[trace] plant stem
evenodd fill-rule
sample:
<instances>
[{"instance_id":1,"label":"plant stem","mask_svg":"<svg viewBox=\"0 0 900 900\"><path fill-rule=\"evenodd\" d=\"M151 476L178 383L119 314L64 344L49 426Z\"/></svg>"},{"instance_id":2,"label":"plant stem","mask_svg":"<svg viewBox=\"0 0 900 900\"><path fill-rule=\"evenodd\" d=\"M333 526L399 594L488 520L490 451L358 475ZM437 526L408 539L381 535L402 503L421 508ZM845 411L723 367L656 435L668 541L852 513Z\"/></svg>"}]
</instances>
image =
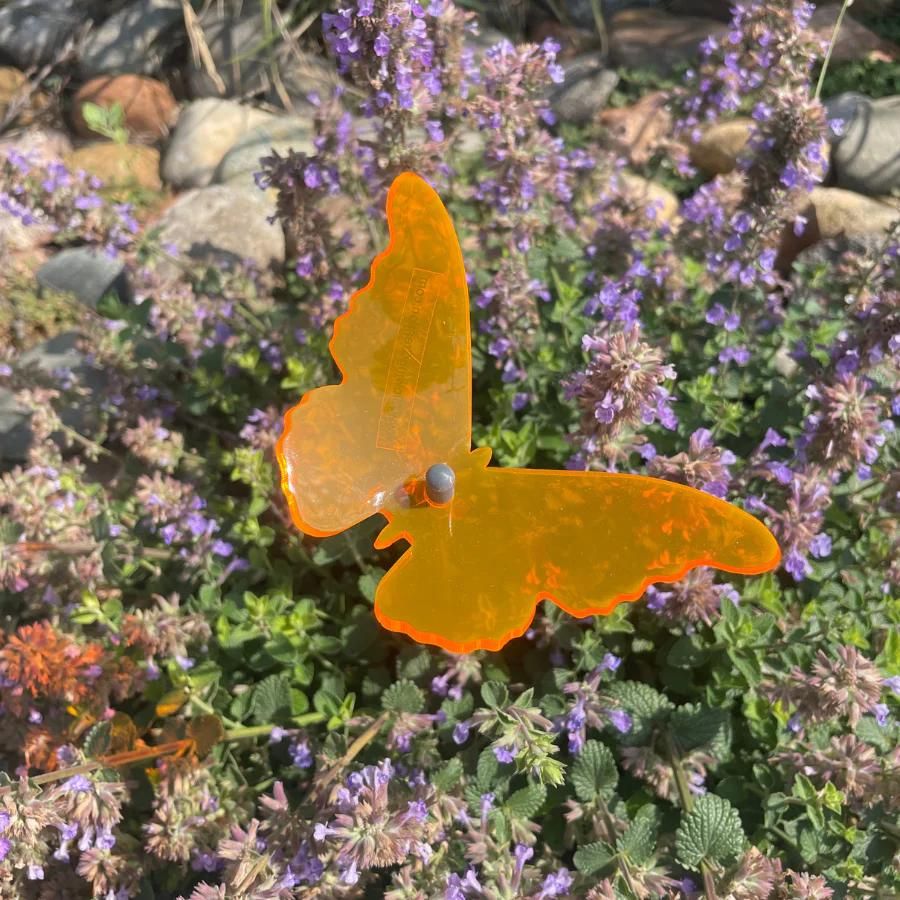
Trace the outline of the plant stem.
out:
<instances>
[{"instance_id":1,"label":"plant stem","mask_svg":"<svg viewBox=\"0 0 900 900\"><path fill-rule=\"evenodd\" d=\"M825 77L842 22L846 12L852 0L844 0L836 21L825 55L814 94L814 100L819 100L821 93Z\"/></svg>"}]
</instances>

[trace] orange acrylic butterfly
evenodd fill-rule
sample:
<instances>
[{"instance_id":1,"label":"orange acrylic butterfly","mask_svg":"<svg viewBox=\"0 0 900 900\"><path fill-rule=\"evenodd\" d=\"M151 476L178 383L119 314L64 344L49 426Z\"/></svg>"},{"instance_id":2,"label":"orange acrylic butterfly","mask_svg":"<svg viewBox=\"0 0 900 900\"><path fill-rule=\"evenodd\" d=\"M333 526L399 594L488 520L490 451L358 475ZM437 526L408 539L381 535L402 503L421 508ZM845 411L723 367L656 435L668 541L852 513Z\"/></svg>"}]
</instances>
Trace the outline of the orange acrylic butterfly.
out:
<instances>
[{"instance_id":1,"label":"orange acrylic butterfly","mask_svg":"<svg viewBox=\"0 0 900 900\"><path fill-rule=\"evenodd\" d=\"M377 585L374 611L382 626L458 654L480 648L495 650L527 630L539 600L547 598L575 617L609 614L619 602L638 599L650 583L676 581L694 567L706 565L736 573L757 574L774 568L781 558L777 543L765 526L744 511L701 491L659 479L626 474L489 468L490 448L471 449L471 372L469 302L463 259L451 220L434 190L418 176L405 172L392 183L387 200L390 246L373 261L369 283L351 298L348 311L336 319L330 350L342 374L342 383L311 390L285 416L285 428L277 446L283 486L296 527L312 536L334 535L379 512L389 521L374 545L383 549L402 538L411 545ZM425 486L425 474L439 463L451 467L456 479L450 500L435 485Z\"/></svg>"}]
</instances>

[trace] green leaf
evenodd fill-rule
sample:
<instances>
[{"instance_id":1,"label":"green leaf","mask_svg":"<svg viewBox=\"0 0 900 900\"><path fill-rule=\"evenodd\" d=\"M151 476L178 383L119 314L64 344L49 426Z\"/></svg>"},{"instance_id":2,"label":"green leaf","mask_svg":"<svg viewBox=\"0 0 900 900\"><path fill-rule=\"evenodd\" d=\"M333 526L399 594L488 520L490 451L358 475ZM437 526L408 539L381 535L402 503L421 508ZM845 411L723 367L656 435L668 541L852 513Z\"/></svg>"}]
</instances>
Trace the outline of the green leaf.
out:
<instances>
[{"instance_id":1,"label":"green leaf","mask_svg":"<svg viewBox=\"0 0 900 900\"><path fill-rule=\"evenodd\" d=\"M605 867L615 859L615 852L611 846L604 842L595 842L578 847L574 855L574 864L579 871L587 875L591 875Z\"/></svg>"},{"instance_id":2,"label":"green leaf","mask_svg":"<svg viewBox=\"0 0 900 900\"><path fill-rule=\"evenodd\" d=\"M620 742L627 745L635 745L647 742L655 725L666 720L673 706L666 697L647 685L636 681L614 682L610 687L608 694L619 702L619 706L630 715L632 722L632 730L619 737Z\"/></svg>"},{"instance_id":3,"label":"green leaf","mask_svg":"<svg viewBox=\"0 0 900 900\"><path fill-rule=\"evenodd\" d=\"M437 789L445 792L450 790L458 785L463 776L464 769L462 763L459 758L455 757L446 762L432 777L432 782Z\"/></svg>"},{"instance_id":4,"label":"green leaf","mask_svg":"<svg viewBox=\"0 0 900 900\"><path fill-rule=\"evenodd\" d=\"M731 745L731 725L729 713L724 709L692 704L686 704L678 707L671 715L670 725L681 749L686 753L707 745L717 757L723 756Z\"/></svg>"},{"instance_id":5,"label":"green leaf","mask_svg":"<svg viewBox=\"0 0 900 900\"><path fill-rule=\"evenodd\" d=\"M250 707L251 714L256 721L261 724L268 723L280 717L285 719L291 715L292 700L289 679L283 674L269 676L257 685L254 689Z\"/></svg>"},{"instance_id":6,"label":"green leaf","mask_svg":"<svg viewBox=\"0 0 900 900\"><path fill-rule=\"evenodd\" d=\"M606 802L612 797L618 782L618 772L613 755L607 746L597 740L589 740L585 744L581 752L571 767L569 779L579 799L584 802L590 802L599 796Z\"/></svg>"},{"instance_id":7,"label":"green leaf","mask_svg":"<svg viewBox=\"0 0 900 900\"><path fill-rule=\"evenodd\" d=\"M382 694L382 706L384 710L415 714L420 713L425 706L425 696L422 690L411 681L403 679L393 684Z\"/></svg>"},{"instance_id":8,"label":"green leaf","mask_svg":"<svg viewBox=\"0 0 900 900\"><path fill-rule=\"evenodd\" d=\"M695 799L691 812L684 814L676 833L676 857L681 866L699 872L701 862L705 860L715 864L722 864L737 858L743 848L745 837L738 812L724 799L714 794L706 794Z\"/></svg>"},{"instance_id":9,"label":"green leaf","mask_svg":"<svg viewBox=\"0 0 900 900\"><path fill-rule=\"evenodd\" d=\"M546 800L547 792L546 787L540 783L533 783L513 793L504 804L506 810L513 816L524 819L534 816Z\"/></svg>"},{"instance_id":10,"label":"green leaf","mask_svg":"<svg viewBox=\"0 0 900 900\"><path fill-rule=\"evenodd\" d=\"M502 683L495 681L487 681L482 686L481 691L483 702L489 707L496 709L505 708L508 704L508 692L506 688Z\"/></svg>"},{"instance_id":11,"label":"green leaf","mask_svg":"<svg viewBox=\"0 0 900 900\"><path fill-rule=\"evenodd\" d=\"M108 720L95 725L88 731L82 746L83 751L88 758L95 758L103 755L108 752L111 739L111 724Z\"/></svg>"},{"instance_id":12,"label":"green leaf","mask_svg":"<svg viewBox=\"0 0 900 900\"><path fill-rule=\"evenodd\" d=\"M656 847L657 837L660 821L660 813L653 804L646 804L639 809L627 831L617 842L617 847L620 852L626 854L632 862L640 866L645 864L654 854Z\"/></svg>"},{"instance_id":13,"label":"green leaf","mask_svg":"<svg viewBox=\"0 0 900 900\"><path fill-rule=\"evenodd\" d=\"M476 780L477 786L481 792L485 792L490 791L499 768L499 763L490 747L486 747L479 756L476 769Z\"/></svg>"}]
</instances>

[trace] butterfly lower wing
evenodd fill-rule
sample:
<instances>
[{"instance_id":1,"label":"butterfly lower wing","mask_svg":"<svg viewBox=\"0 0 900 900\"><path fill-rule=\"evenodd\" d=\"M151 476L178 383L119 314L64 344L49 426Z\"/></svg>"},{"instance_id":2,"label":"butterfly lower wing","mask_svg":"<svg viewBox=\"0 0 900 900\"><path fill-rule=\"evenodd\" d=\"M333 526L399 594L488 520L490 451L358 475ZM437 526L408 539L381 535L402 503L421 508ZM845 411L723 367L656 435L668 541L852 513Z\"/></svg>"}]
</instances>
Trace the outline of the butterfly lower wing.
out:
<instances>
[{"instance_id":1,"label":"butterfly lower wing","mask_svg":"<svg viewBox=\"0 0 900 900\"><path fill-rule=\"evenodd\" d=\"M694 567L705 565L741 574L756 574L774 568L781 557L776 541L763 524L742 510L703 492L662 480L629 475L485 468L482 461L457 470L456 494L451 504L443 508L420 507L393 514L377 545L385 546L402 535L413 545L378 584L375 614L384 626L454 652L499 648L528 629L538 600L548 598L576 617L610 613L618 603L639 598L650 583L676 581Z\"/></svg>"},{"instance_id":2,"label":"butterfly lower wing","mask_svg":"<svg viewBox=\"0 0 900 900\"><path fill-rule=\"evenodd\" d=\"M395 180L388 193L387 212L391 244L373 263L369 283L351 298L348 311L336 320L330 349L343 377L342 383L312 390L285 416L285 429L277 447L283 486L296 526L312 535L334 534L356 524L384 506L399 487L434 463L468 452L471 438L471 363L468 294L461 251L450 219L434 189L419 177L406 172Z\"/></svg>"}]
</instances>

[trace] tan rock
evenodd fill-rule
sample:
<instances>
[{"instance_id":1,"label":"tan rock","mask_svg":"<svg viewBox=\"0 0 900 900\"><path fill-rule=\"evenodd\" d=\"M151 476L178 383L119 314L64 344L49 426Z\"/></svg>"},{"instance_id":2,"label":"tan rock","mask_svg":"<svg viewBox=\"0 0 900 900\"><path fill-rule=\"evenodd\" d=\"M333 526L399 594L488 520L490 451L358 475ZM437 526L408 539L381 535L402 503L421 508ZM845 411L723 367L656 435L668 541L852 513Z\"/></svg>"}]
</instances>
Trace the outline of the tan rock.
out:
<instances>
[{"instance_id":1,"label":"tan rock","mask_svg":"<svg viewBox=\"0 0 900 900\"><path fill-rule=\"evenodd\" d=\"M152 142L165 137L177 119L178 105L169 88L156 79L134 74L124 74L115 76L101 76L91 79L79 89L74 98L72 114L75 131L81 136L97 138L97 134L90 129L83 116L82 105L88 102L106 108L119 104L124 111L124 123L132 140Z\"/></svg>"},{"instance_id":2,"label":"tan rock","mask_svg":"<svg viewBox=\"0 0 900 900\"><path fill-rule=\"evenodd\" d=\"M72 151L72 142L65 133L51 129L29 128L21 134L15 137L0 141L0 156L13 149L23 154L34 156L37 161L44 162L61 159Z\"/></svg>"},{"instance_id":3,"label":"tan rock","mask_svg":"<svg viewBox=\"0 0 900 900\"><path fill-rule=\"evenodd\" d=\"M0 121L5 119L11 103L16 103L18 110L14 120L23 125L29 124L35 119L36 115L45 109L49 103L49 98L47 94L39 89L29 93L27 86L27 78L23 72L13 67L0 67Z\"/></svg>"},{"instance_id":4,"label":"tan rock","mask_svg":"<svg viewBox=\"0 0 900 900\"><path fill-rule=\"evenodd\" d=\"M597 119L604 129L606 141L615 149L629 160L632 165L640 165L647 162L661 139L668 135L671 129L672 121L671 115L666 107L667 95L661 91L654 91L641 98L638 102L627 107L603 110Z\"/></svg>"},{"instance_id":5,"label":"tan rock","mask_svg":"<svg viewBox=\"0 0 900 900\"><path fill-rule=\"evenodd\" d=\"M896 200L880 200L842 189L817 187L811 192L808 205L800 213L808 221L801 235L796 235L792 227L788 227L783 237L776 264L779 270L786 271L801 252L823 240L842 237L864 241L886 234L891 225L900 218L900 209Z\"/></svg>"},{"instance_id":6,"label":"tan rock","mask_svg":"<svg viewBox=\"0 0 900 900\"><path fill-rule=\"evenodd\" d=\"M669 222L678 214L679 204L677 197L667 188L655 182L634 174L626 172L619 172L617 176L624 195L644 208L654 207L656 211L654 220L658 223Z\"/></svg>"},{"instance_id":7,"label":"tan rock","mask_svg":"<svg viewBox=\"0 0 900 900\"><path fill-rule=\"evenodd\" d=\"M709 35L722 36L727 30L726 24L705 17L691 16L677 16L658 9L625 9L611 17L609 22L610 62L614 65L638 68L650 68L666 72L678 64L696 59L700 42Z\"/></svg>"},{"instance_id":8,"label":"tan rock","mask_svg":"<svg viewBox=\"0 0 900 900\"><path fill-rule=\"evenodd\" d=\"M102 180L106 188L121 190L145 189L151 191L158 191L162 188L159 173L159 153L156 149L142 145L107 143L95 143L78 149L66 156L65 163L74 170L81 169Z\"/></svg>"},{"instance_id":9,"label":"tan rock","mask_svg":"<svg viewBox=\"0 0 900 900\"><path fill-rule=\"evenodd\" d=\"M753 121L748 118L738 118L715 123L706 129L698 142L690 146L689 151L691 162L706 175L711 176L726 174L735 168L738 157L746 145L753 128Z\"/></svg>"}]
</instances>

